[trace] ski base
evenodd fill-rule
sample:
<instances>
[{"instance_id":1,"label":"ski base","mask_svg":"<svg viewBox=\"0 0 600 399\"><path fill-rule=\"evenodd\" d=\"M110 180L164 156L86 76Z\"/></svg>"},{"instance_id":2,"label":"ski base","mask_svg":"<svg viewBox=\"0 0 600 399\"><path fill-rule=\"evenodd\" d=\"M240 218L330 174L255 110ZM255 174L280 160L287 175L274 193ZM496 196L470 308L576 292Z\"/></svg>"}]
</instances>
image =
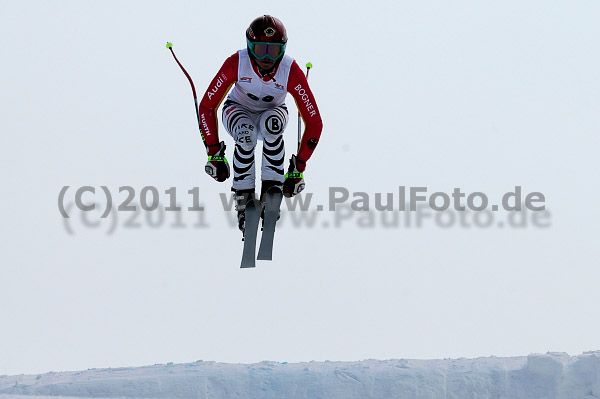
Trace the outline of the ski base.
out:
<instances>
[{"instance_id":1,"label":"ski base","mask_svg":"<svg viewBox=\"0 0 600 399\"><path fill-rule=\"evenodd\" d=\"M241 264L240 268L250 268L255 267L256 247L257 233L261 211L260 202L253 200L246 203L245 213L244 244Z\"/></svg>"},{"instance_id":2,"label":"ski base","mask_svg":"<svg viewBox=\"0 0 600 399\"><path fill-rule=\"evenodd\" d=\"M257 260L272 260L273 245L276 223L279 216L281 202L283 196L282 192L279 188L275 188L267 192L265 204L263 229L261 239Z\"/></svg>"}]
</instances>

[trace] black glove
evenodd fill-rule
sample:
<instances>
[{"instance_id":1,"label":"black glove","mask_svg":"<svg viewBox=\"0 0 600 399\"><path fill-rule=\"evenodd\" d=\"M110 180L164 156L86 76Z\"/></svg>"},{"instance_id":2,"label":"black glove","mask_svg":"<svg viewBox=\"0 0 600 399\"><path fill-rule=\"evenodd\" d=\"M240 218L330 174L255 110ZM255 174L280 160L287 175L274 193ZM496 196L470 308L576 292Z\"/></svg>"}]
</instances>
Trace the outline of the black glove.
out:
<instances>
[{"instance_id":1,"label":"black glove","mask_svg":"<svg viewBox=\"0 0 600 399\"><path fill-rule=\"evenodd\" d=\"M225 151L226 147L224 141L221 141L218 145L212 146L207 147L207 151L209 155L205 168L206 173L219 182L222 182L229 178L230 174L230 168L227 160L225 157Z\"/></svg>"},{"instance_id":2,"label":"black glove","mask_svg":"<svg viewBox=\"0 0 600 399\"><path fill-rule=\"evenodd\" d=\"M291 156L288 172L285 176L284 186L283 190L284 196L291 197L299 193L304 190L305 184L302 173L305 169L306 163L297 158L294 154Z\"/></svg>"}]
</instances>

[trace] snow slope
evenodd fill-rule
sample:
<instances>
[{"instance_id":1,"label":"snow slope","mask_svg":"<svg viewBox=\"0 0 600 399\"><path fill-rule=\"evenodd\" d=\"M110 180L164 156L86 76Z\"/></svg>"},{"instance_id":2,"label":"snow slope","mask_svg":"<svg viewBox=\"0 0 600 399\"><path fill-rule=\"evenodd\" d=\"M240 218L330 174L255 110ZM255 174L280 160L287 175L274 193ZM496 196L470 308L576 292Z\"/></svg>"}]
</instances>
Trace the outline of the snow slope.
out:
<instances>
[{"instance_id":1,"label":"snow slope","mask_svg":"<svg viewBox=\"0 0 600 399\"><path fill-rule=\"evenodd\" d=\"M430 360L368 360L357 362L317 362L286 364L265 361L257 364L228 364L200 361L189 364L169 364L134 368L98 369L76 372L53 372L41 375L0 376L0 398L21 398L63 396L82 398L318 398L334 398L471 399L493 398L498 399L581 399L600 398L600 351L573 356L563 353L534 354L526 357Z\"/></svg>"}]
</instances>

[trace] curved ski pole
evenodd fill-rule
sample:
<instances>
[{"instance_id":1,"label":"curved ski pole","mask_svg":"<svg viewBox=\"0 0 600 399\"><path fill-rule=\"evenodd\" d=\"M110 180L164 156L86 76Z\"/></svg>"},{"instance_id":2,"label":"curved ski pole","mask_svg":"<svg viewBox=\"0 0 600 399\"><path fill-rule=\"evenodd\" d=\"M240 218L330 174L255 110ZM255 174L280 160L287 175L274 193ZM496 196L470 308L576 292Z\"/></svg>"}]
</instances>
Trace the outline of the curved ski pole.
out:
<instances>
[{"instance_id":1,"label":"curved ski pole","mask_svg":"<svg viewBox=\"0 0 600 399\"><path fill-rule=\"evenodd\" d=\"M197 96L194 84L191 77L183 66L177 58L173 50L171 41L166 43L166 48L170 50L173 57L187 78L191 86L194 99L195 107L195 112L197 119L199 129L203 142L206 147L205 137L201 125L199 112L199 108Z\"/></svg>"}]
</instances>

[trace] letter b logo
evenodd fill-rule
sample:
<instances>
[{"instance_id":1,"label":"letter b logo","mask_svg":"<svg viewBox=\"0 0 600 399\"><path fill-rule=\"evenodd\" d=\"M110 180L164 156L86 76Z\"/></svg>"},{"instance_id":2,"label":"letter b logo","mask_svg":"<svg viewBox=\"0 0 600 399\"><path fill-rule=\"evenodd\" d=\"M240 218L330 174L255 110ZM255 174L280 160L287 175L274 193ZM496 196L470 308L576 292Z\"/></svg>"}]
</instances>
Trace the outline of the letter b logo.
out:
<instances>
[{"instance_id":1,"label":"letter b logo","mask_svg":"<svg viewBox=\"0 0 600 399\"><path fill-rule=\"evenodd\" d=\"M272 134L278 134L282 131L283 127L283 124L279 117L272 115L267 118L265 122L265 127L268 132Z\"/></svg>"}]
</instances>

